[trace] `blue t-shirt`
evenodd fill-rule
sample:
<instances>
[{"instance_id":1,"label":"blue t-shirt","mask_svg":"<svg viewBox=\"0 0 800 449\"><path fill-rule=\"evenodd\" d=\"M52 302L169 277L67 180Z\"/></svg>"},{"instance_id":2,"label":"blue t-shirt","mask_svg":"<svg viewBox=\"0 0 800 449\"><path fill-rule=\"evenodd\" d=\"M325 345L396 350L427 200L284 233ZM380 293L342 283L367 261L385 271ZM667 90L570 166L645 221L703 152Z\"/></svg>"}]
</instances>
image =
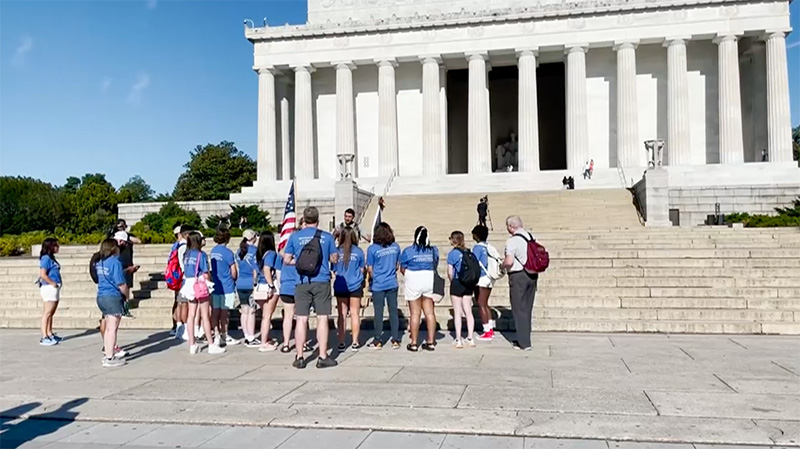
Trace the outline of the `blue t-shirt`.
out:
<instances>
[{"instance_id":1,"label":"blue t-shirt","mask_svg":"<svg viewBox=\"0 0 800 449\"><path fill-rule=\"evenodd\" d=\"M281 270L280 283L280 294L288 296L294 296L295 292L295 288L298 281L298 278L295 266L293 265L283 265Z\"/></svg>"},{"instance_id":2,"label":"blue t-shirt","mask_svg":"<svg viewBox=\"0 0 800 449\"><path fill-rule=\"evenodd\" d=\"M439 260L439 254L437 246L433 246L429 249L418 249L412 245L403 250L400 259L401 267L409 271L434 271L434 262Z\"/></svg>"},{"instance_id":3,"label":"blue t-shirt","mask_svg":"<svg viewBox=\"0 0 800 449\"><path fill-rule=\"evenodd\" d=\"M197 275L199 277L209 272L208 260L206 254L196 248L191 250L187 250L184 256L184 278L188 279L193 278Z\"/></svg>"},{"instance_id":4,"label":"blue t-shirt","mask_svg":"<svg viewBox=\"0 0 800 449\"><path fill-rule=\"evenodd\" d=\"M336 253L337 250L335 246L333 237L329 232L321 231L320 239L322 254L322 263L318 274L310 279L300 279L301 283L316 282L321 282L325 283L330 282L331 276L330 265L329 261L330 255ZM314 236L318 229L316 228L305 228L291 234L285 249L285 254L293 254L295 261L298 259L303 248Z\"/></svg>"},{"instance_id":5,"label":"blue t-shirt","mask_svg":"<svg viewBox=\"0 0 800 449\"><path fill-rule=\"evenodd\" d=\"M223 244L219 244L211 250L211 257L212 279L214 284L213 293L218 295L234 293L235 289L235 283L232 272L231 267L235 262L234 255L232 251Z\"/></svg>"},{"instance_id":6,"label":"blue t-shirt","mask_svg":"<svg viewBox=\"0 0 800 449\"><path fill-rule=\"evenodd\" d=\"M400 257L401 249L397 243L393 243L387 247L377 244L370 245L367 251L367 266L372 267L372 282L371 289L373 292L378 291L386 291L398 288L398 284L396 271Z\"/></svg>"},{"instance_id":7,"label":"blue t-shirt","mask_svg":"<svg viewBox=\"0 0 800 449\"><path fill-rule=\"evenodd\" d=\"M118 256L113 256L99 261L95 264L98 280L98 288L97 297L117 297L122 299L122 293L119 286L126 284L122 266Z\"/></svg>"},{"instance_id":8,"label":"blue t-shirt","mask_svg":"<svg viewBox=\"0 0 800 449\"><path fill-rule=\"evenodd\" d=\"M352 246L348 265L345 269L344 262L344 251L341 249L338 250L339 258L333 269L336 274L334 282L334 292L339 293L344 293L356 291L363 286L364 276L365 259L363 250L356 246Z\"/></svg>"},{"instance_id":9,"label":"blue t-shirt","mask_svg":"<svg viewBox=\"0 0 800 449\"><path fill-rule=\"evenodd\" d=\"M254 284L254 271L258 271L258 265L256 259L257 250L255 246L249 244L247 252L243 260L239 257L238 250L235 256L235 259L238 265L238 277L236 283L236 288L239 290L253 290Z\"/></svg>"},{"instance_id":10,"label":"blue t-shirt","mask_svg":"<svg viewBox=\"0 0 800 449\"><path fill-rule=\"evenodd\" d=\"M274 283L276 275L276 271L279 271L281 268L280 255L274 251L267 251L264 255L262 259L262 268L258 272L258 284L267 284L267 281L263 268L269 268L271 271L273 282Z\"/></svg>"},{"instance_id":11,"label":"blue t-shirt","mask_svg":"<svg viewBox=\"0 0 800 449\"><path fill-rule=\"evenodd\" d=\"M488 267L488 262L489 258L488 254L488 250L485 244L480 244L480 243L473 246L472 251L481 266L481 277L488 275L483 267Z\"/></svg>"},{"instance_id":12,"label":"blue t-shirt","mask_svg":"<svg viewBox=\"0 0 800 449\"><path fill-rule=\"evenodd\" d=\"M44 256L40 258L40 268L46 270L47 275L51 280L60 285L62 281L60 270L60 264L49 256Z\"/></svg>"},{"instance_id":13,"label":"blue t-shirt","mask_svg":"<svg viewBox=\"0 0 800 449\"><path fill-rule=\"evenodd\" d=\"M455 277L457 277L461 267L461 263L463 258L463 255L459 249L453 248L448 254L447 258L447 262L448 266L452 266L454 269L454 273Z\"/></svg>"}]
</instances>

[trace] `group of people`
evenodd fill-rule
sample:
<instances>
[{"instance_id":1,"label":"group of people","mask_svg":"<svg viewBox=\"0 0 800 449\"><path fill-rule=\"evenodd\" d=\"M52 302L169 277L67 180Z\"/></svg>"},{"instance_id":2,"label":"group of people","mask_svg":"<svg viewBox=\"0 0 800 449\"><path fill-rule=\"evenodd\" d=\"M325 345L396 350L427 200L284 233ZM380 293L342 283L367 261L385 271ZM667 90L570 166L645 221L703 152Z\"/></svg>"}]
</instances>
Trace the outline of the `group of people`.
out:
<instances>
[{"instance_id":1,"label":"group of people","mask_svg":"<svg viewBox=\"0 0 800 449\"><path fill-rule=\"evenodd\" d=\"M333 296L337 299L337 338L339 351L346 351L348 315L352 335L350 351L361 350L361 312L365 290L369 289L374 311L374 332L368 348L401 348L402 335L399 328L398 271L404 276L404 295L410 314L408 351L434 351L437 345L435 305L444 295L444 283L438 273L440 251L432 242L425 226L416 227L412 244L403 249L396 243L393 229L385 221L377 224L366 252L359 245L363 239L350 211L349 219L332 234L319 229L319 211L311 206L303 211L299 225L280 251L273 233L245 230L238 249L234 252L228 246L232 237L227 229L217 230L209 257L203 250L205 240L203 234L186 225L175 229L176 239L169 256L180 268L181 277L175 296L173 311L175 338L188 340L190 354L201 353L201 338L207 339L209 355L224 353L229 345L241 344L261 351L293 352L290 343L294 329L294 368L306 368L305 354L312 350L307 341L309 314L314 310L319 351L316 368L337 366L328 351L329 317L333 312ZM504 257L488 243L489 229L481 223L470 231L474 246L468 250L467 239L462 231L453 231L450 236L451 249L446 257L456 334L453 344L456 348L475 347L475 340L492 340L495 326L488 303L495 281L507 273L510 287L512 312L517 330L514 348L528 350L531 345L531 316L538 275L525 269L529 242L534 240L518 216L511 216L505 221L510 238L506 241ZM117 346L117 333L129 294L129 286L121 257L121 241L112 237L101 243L99 252L92 257L91 268L97 286L97 304L103 316L101 327L104 343L102 365L108 367L125 365L125 353ZM41 294L47 310L54 311L61 282L59 266L55 259L59 243L49 238L43 246L40 267ZM280 300L283 306L282 340L270 339L272 317ZM239 306L243 342L231 337L228 332L229 314ZM59 340L52 332L52 316L42 319L42 342ZM473 295L477 301L483 331L476 335L472 306ZM427 331L423 342L419 331L423 313ZM384 334L384 310L389 314L389 335ZM259 310L261 314L260 340L255 330ZM467 324L466 335L462 335L463 320Z\"/></svg>"}]
</instances>

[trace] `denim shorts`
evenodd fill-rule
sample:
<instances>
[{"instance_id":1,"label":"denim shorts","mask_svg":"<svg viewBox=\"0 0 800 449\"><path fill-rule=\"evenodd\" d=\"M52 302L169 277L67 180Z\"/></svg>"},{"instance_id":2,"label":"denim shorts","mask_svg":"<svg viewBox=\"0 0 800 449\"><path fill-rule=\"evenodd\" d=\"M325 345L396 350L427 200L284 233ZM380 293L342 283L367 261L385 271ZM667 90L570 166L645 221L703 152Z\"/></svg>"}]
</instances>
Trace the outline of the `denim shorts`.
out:
<instances>
[{"instance_id":1,"label":"denim shorts","mask_svg":"<svg viewBox=\"0 0 800 449\"><path fill-rule=\"evenodd\" d=\"M103 316L121 316L125 314L124 306L123 301L121 297L117 295L113 296L105 296L97 298L97 304Z\"/></svg>"},{"instance_id":2,"label":"denim shorts","mask_svg":"<svg viewBox=\"0 0 800 449\"><path fill-rule=\"evenodd\" d=\"M236 295L233 293L229 293L225 294L212 294L212 308L215 309L227 310L231 310L235 308Z\"/></svg>"}]
</instances>

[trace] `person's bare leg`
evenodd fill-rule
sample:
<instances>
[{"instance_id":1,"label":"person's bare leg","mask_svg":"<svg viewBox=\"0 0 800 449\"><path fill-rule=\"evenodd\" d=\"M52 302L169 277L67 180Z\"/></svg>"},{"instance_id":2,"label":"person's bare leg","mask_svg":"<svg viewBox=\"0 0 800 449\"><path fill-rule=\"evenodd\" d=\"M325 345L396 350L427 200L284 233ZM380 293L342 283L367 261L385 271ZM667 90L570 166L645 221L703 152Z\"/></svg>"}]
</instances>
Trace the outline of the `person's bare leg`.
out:
<instances>
[{"instance_id":1,"label":"person's bare leg","mask_svg":"<svg viewBox=\"0 0 800 449\"><path fill-rule=\"evenodd\" d=\"M187 328L189 346L195 345L195 317L198 309L197 302L193 301L188 303L188 315L186 324Z\"/></svg>"},{"instance_id":2,"label":"person's bare leg","mask_svg":"<svg viewBox=\"0 0 800 449\"><path fill-rule=\"evenodd\" d=\"M455 296L451 295L451 302L453 307L454 325L455 334L454 335L454 342L457 342L461 340L462 322L462 318L463 308L462 303L463 297L459 296ZM426 321L427 319L427 311L426 313Z\"/></svg>"},{"instance_id":3,"label":"person's bare leg","mask_svg":"<svg viewBox=\"0 0 800 449\"><path fill-rule=\"evenodd\" d=\"M221 309L211 308L211 323L212 331L214 331L216 336L219 336L221 340L222 330L220 324L220 316L222 311ZM209 341L213 342L213 341L209 336Z\"/></svg>"},{"instance_id":4,"label":"person's bare leg","mask_svg":"<svg viewBox=\"0 0 800 449\"><path fill-rule=\"evenodd\" d=\"M491 313L488 305L488 301L491 293L491 288L479 287L477 296L478 302L479 313L481 321L484 326L483 331L486 331L486 327L490 323L491 317Z\"/></svg>"},{"instance_id":5,"label":"person's bare leg","mask_svg":"<svg viewBox=\"0 0 800 449\"><path fill-rule=\"evenodd\" d=\"M108 315L104 318L106 323L104 333L104 349L106 357L110 359L114 356L117 337L117 331L121 317Z\"/></svg>"},{"instance_id":6,"label":"person's bare leg","mask_svg":"<svg viewBox=\"0 0 800 449\"><path fill-rule=\"evenodd\" d=\"M283 324L282 322L284 340L283 341L283 345L289 347L289 343L291 339L291 336L294 318L294 304L288 304L284 303L283 308Z\"/></svg>"},{"instance_id":7,"label":"person's bare leg","mask_svg":"<svg viewBox=\"0 0 800 449\"><path fill-rule=\"evenodd\" d=\"M52 318L52 314L54 313L55 309L54 305L58 303L55 302L43 301L43 305L41 323L41 328L42 338L45 338L52 334L49 333L51 329L49 328Z\"/></svg>"},{"instance_id":8,"label":"person's bare leg","mask_svg":"<svg viewBox=\"0 0 800 449\"><path fill-rule=\"evenodd\" d=\"M426 297L422 297L420 301L422 302L422 308L425 314L425 319L427 327L427 342L430 344L435 344L436 328L437 323L436 320L434 308L434 303L432 299Z\"/></svg>"},{"instance_id":9,"label":"person's bare leg","mask_svg":"<svg viewBox=\"0 0 800 449\"><path fill-rule=\"evenodd\" d=\"M99 326L99 330L101 338L105 343L106 318L104 317L100 319Z\"/></svg>"},{"instance_id":10,"label":"person's bare leg","mask_svg":"<svg viewBox=\"0 0 800 449\"><path fill-rule=\"evenodd\" d=\"M343 298L337 298L337 307L338 311L337 328L338 342L341 346L345 344L346 334L346 318L348 306Z\"/></svg>"},{"instance_id":11,"label":"person's bare leg","mask_svg":"<svg viewBox=\"0 0 800 449\"><path fill-rule=\"evenodd\" d=\"M475 321L474 316L472 312L471 301L471 297L467 296L463 297L462 296L461 305L463 309L463 313L466 319L467 325L467 339L472 339L475 329Z\"/></svg>"},{"instance_id":12,"label":"person's bare leg","mask_svg":"<svg viewBox=\"0 0 800 449\"><path fill-rule=\"evenodd\" d=\"M261 329L262 339L262 346L274 346L271 342L269 338L269 334L271 329L271 320L277 305L278 300L278 296L276 294L268 301L263 305Z\"/></svg>"},{"instance_id":13,"label":"person's bare leg","mask_svg":"<svg viewBox=\"0 0 800 449\"><path fill-rule=\"evenodd\" d=\"M421 303L422 299L418 299L416 300L408 302L410 311L410 334L411 344L416 345L418 344L418 338L421 315Z\"/></svg>"},{"instance_id":14,"label":"person's bare leg","mask_svg":"<svg viewBox=\"0 0 800 449\"><path fill-rule=\"evenodd\" d=\"M214 344L213 338L211 322L211 306L210 301L206 301L201 303L198 308L201 321L201 325L204 331L209 345Z\"/></svg>"},{"instance_id":15,"label":"person's bare leg","mask_svg":"<svg viewBox=\"0 0 800 449\"><path fill-rule=\"evenodd\" d=\"M53 326L53 322L54 316L58 308L60 301L57 301L53 303L53 305L52 310L49 316L48 322L47 323L47 327L48 335L54 335Z\"/></svg>"},{"instance_id":16,"label":"person's bare leg","mask_svg":"<svg viewBox=\"0 0 800 449\"><path fill-rule=\"evenodd\" d=\"M360 330L360 318L361 302L361 298L350 298L350 308L349 306L350 314L352 341L353 344L360 344L359 340Z\"/></svg>"},{"instance_id":17,"label":"person's bare leg","mask_svg":"<svg viewBox=\"0 0 800 449\"><path fill-rule=\"evenodd\" d=\"M308 316L297 316L296 319L297 325L295 331L295 344L296 348L297 358L304 358L304 353L303 348L305 344L307 338L308 328Z\"/></svg>"},{"instance_id":18,"label":"person's bare leg","mask_svg":"<svg viewBox=\"0 0 800 449\"><path fill-rule=\"evenodd\" d=\"M328 315L317 315L317 338L319 346L319 358L323 359L327 358L328 354L327 352L328 348L329 330Z\"/></svg>"},{"instance_id":19,"label":"person's bare leg","mask_svg":"<svg viewBox=\"0 0 800 449\"><path fill-rule=\"evenodd\" d=\"M218 325L221 336L220 338L228 336L229 326L229 311L226 309L219 309L219 320Z\"/></svg>"}]
</instances>

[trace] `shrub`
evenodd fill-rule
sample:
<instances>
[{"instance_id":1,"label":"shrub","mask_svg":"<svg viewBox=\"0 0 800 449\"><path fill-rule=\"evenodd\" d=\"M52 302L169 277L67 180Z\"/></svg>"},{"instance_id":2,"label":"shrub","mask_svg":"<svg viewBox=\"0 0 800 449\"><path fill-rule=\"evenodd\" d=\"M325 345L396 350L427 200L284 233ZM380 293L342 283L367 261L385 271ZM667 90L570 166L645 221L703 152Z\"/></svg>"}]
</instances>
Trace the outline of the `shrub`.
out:
<instances>
[{"instance_id":1,"label":"shrub","mask_svg":"<svg viewBox=\"0 0 800 449\"><path fill-rule=\"evenodd\" d=\"M774 209L778 215L765 215L759 214L753 215L746 213L736 213L725 216L725 223L743 223L745 227L800 227L800 198L799 198L793 202L793 206L784 208L779 207Z\"/></svg>"},{"instance_id":2,"label":"shrub","mask_svg":"<svg viewBox=\"0 0 800 449\"><path fill-rule=\"evenodd\" d=\"M193 210L187 210L182 208L174 202L168 202L156 213L150 213L144 216L140 222L145 228L138 228L157 232L162 234L166 233L171 236L174 228L178 225L190 225L199 228L201 225L201 220L199 214ZM136 233L132 228L132 233Z\"/></svg>"}]
</instances>

